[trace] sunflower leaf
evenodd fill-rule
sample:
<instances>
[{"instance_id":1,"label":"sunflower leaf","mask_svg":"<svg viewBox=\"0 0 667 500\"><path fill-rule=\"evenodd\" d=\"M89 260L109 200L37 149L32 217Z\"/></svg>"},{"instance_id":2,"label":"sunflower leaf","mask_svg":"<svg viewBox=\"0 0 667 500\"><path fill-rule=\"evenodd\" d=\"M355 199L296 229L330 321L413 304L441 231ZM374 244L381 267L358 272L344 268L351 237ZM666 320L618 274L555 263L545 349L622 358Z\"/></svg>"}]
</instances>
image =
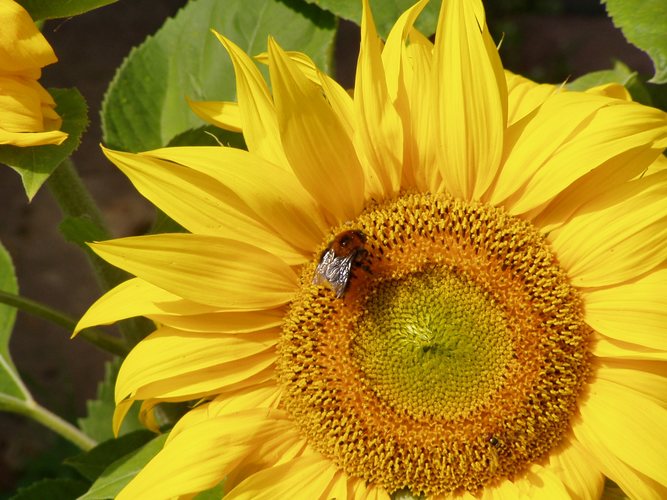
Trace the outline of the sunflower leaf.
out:
<instances>
[{"instance_id":1,"label":"sunflower leaf","mask_svg":"<svg viewBox=\"0 0 667 500\"><path fill-rule=\"evenodd\" d=\"M173 18L168 20L158 32L132 51L119 69L107 92L102 108L102 122L105 142L112 148L136 152L164 146L179 134L203 124L189 108L185 99L227 101L235 99L235 80L231 62L224 49L209 30L213 28L231 39L252 55L266 51L268 35L273 35L284 48L301 50L309 54L324 71L330 68L336 23L332 15L316 7L294 0L230 0L223 2L212 0L197 0L190 3Z\"/></svg>"},{"instance_id":2,"label":"sunflower leaf","mask_svg":"<svg viewBox=\"0 0 667 500\"><path fill-rule=\"evenodd\" d=\"M23 402L31 400L31 396L21 381L18 373L11 359L9 351L9 341L14 325L16 314L16 308L0 303L0 409L7 409ZM18 293L18 285L11 257L4 247L0 243L0 291L8 292L14 294Z\"/></svg>"},{"instance_id":3,"label":"sunflower leaf","mask_svg":"<svg viewBox=\"0 0 667 500\"><path fill-rule=\"evenodd\" d=\"M77 497L86 491L88 484L82 481L66 478L55 478L51 479L46 479L38 481L24 488L20 488L16 494L10 500L42 500L46 498L50 500L70 500Z\"/></svg>"},{"instance_id":4,"label":"sunflower leaf","mask_svg":"<svg viewBox=\"0 0 667 500\"><path fill-rule=\"evenodd\" d=\"M105 376L102 382L98 386L97 395L97 399L87 401L87 416L78 420L79 427L89 436L99 442L107 441L114 438L111 423L115 407L114 396L114 385L121 362L120 358L109 362L105 366ZM130 410L123 423L120 434L123 435L132 431L144 428L138 420L138 409L135 407Z\"/></svg>"},{"instance_id":5,"label":"sunflower leaf","mask_svg":"<svg viewBox=\"0 0 667 500\"><path fill-rule=\"evenodd\" d=\"M607 12L612 19L615 26L621 30L628 41L647 53L653 61L655 74L648 82L655 83L667 83L667 36L667 3L663 0L642 0L640 7L636 1L622 0L602 0L606 5Z\"/></svg>"},{"instance_id":6,"label":"sunflower leaf","mask_svg":"<svg viewBox=\"0 0 667 500\"><path fill-rule=\"evenodd\" d=\"M47 19L51 19L75 16L100 7L116 2L118 0L72 0L64 1L42 0L18 0L18 3L24 7L35 21Z\"/></svg>"},{"instance_id":7,"label":"sunflower leaf","mask_svg":"<svg viewBox=\"0 0 667 500\"><path fill-rule=\"evenodd\" d=\"M110 464L102 473L93 484L86 494L79 497L79 500L98 500L110 498L114 498L147 463L161 450L168 435L164 434L155 438L139 449L128 454Z\"/></svg>"},{"instance_id":8,"label":"sunflower leaf","mask_svg":"<svg viewBox=\"0 0 667 500\"><path fill-rule=\"evenodd\" d=\"M115 439L111 439L101 443L89 451L66 459L65 463L75 469L88 480L93 481L97 479L110 464L143 446L153 438L155 434L147 430L138 430L119 437Z\"/></svg>"},{"instance_id":9,"label":"sunflower leaf","mask_svg":"<svg viewBox=\"0 0 667 500\"><path fill-rule=\"evenodd\" d=\"M61 130L68 133L69 137L60 145L48 145L28 147L20 147L9 145L0 145L0 163L4 163L18 172L21 177L28 199L31 200L39 189L61 162L67 158L79 145L81 136L88 124L87 105L82 95L75 89L48 89L57 104L57 111L63 119Z\"/></svg>"},{"instance_id":10,"label":"sunflower leaf","mask_svg":"<svg viewBox=\"0 0 667 500\"><path fill-rule=\"evenodd\" d=\"M597 71L586 74L567 84L567 89L578 91L584 91L596 86L611 83L618 83L625 86L634 100L646 105L652 105L652 100L651 96L636 72L630 70L626 65L618 61L614 65L614 69Z\"/></svg>"},{"instance_id":11,"label":"sunflower leaf","mask_svg":"<svg viewBox=\"0 0 667 500\"><path fill-rule=\"evenodd\" d=\"M385 39L398 17L416 2L412 0L370 0L371 7L376 26L379 33ZM333 13L337 16L359 25L361 21L362 2L358 0L305 0ZM425 8L416 22L416 26L424 35L429 36L435 33L439 10L440 2L430 2Z\"/></svg>"}]
</instances>

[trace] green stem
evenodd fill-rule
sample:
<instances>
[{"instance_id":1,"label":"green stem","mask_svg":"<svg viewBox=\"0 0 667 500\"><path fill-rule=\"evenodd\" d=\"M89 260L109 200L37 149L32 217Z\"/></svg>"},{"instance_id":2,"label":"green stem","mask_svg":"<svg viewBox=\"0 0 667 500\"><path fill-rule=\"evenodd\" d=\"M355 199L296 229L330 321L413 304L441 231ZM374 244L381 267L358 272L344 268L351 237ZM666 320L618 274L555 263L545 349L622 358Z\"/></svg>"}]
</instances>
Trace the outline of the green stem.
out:
<instances>
[{"instance_id":1,"label":"green stem","mask_svg":"<svg viewBox=\"0 0 667 500\"><path fill-rule=\"evenodd\" d=\"M33 399L23 400L5 395L0 395L0 408L9 411L29 417L55 432L75 445L83 451L87 451L98 445L95 441L71 424L38 404Z\"/></svg>"},{"instance_id":2,"label":"green stem","mask_svg":"<svg viewBox=\"0 0 667 500\"><path fill-rule=\"evenodd\" d=\"M65 159L48 178L48 187L56 200L64 216L69 217L86 217L95 225L99 232L100 239L110 239L111 235L96 204L77 173L70 159ZM99 283L103 290L109 290L124 279L123 272L109 265L89 252L87 252Z\"/></svg>"},{"instance_id":3,"label":"green stem","mask_svg":"<svg viewBox=\"0 0 667 500\"><path fill-rule=\"evenodd\" d=\"M70 158L62 162L50 176L47 184L65 217L86 217L97 227L99 239L111 239L111 234L104 221L99 208L84 185ZM87 256L95 273L98 282L103 291L107 291L126 279L128 275L123 271L110 265L95 255L89 248L85 247ZM141 321L133 320L128 320L117 323L122 335L127 341L129 345L134 345L146 335L147 331Z\"/></svg>"},{"instance_id":4,"label":"green stem","mask_svg":"<svg viewBox=\"0 0 667 500\"><path fill-rule=\"evenodd\" d=\"M51 322L64 328L70 332L73 331L77 323L75 319L57 310L51 308L45 305L21 296L0 290L0 302L17 308L28 313ZM93 328L89 328L81 331L79 336L85 339L104 351L121 356L125 356L128 350L125 345L120 339L113 337Z\"/></svg>"}]
</instances>

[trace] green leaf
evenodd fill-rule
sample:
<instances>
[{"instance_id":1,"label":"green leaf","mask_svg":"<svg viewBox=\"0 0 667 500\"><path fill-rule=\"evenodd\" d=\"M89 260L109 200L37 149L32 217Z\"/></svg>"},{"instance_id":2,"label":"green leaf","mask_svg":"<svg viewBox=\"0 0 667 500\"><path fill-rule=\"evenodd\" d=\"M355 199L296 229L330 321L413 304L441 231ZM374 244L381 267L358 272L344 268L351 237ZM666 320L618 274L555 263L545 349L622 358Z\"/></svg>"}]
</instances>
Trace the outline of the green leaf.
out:
<instances>
[{"instance_id":1,"label":"green leaf","mask_svg":"<svg viewBox=\"0 0 667 500\"><path fill-rule=\"evenodd\" d=\"M235 100L235 81L231 62L224 49L211 32L212 28L227 36L252 56L265 51L269 34L274 36L285 49L302 51L310 55L321 68L329 69L336 24L334 17L314 6L307 5L295 0L197 0L191 2L172 19L168 20L158 32L132 51L120 68L110 86L103 104L102 121L105 143L112 148L136 152L162 147L184 131L201 126L202 122L188 107L185 97L195 100Z\"/></svg>"},{"instance_id":2,"label":"green leaf","mask_svg":"<svg viewBox=\"0 0 667 500\"><path fill-rule=\"evenodd\" d=\"M23 384L11 359L9 351L9 342L16 316L16 308L0 303L0 409L6 409L18 402L23 402L31 400L31 396ZM19 290L11 257L0 242L0 290L16 294Z\"/></svg>"},{"instance_id":3,"label":"green leaf","mask_svg":"<svg viewBox=\"0 0 667 500\"><path fill-rule=\"evenodd\" d=\"M652 100L648 91L638 76L637 72L633 72L624 64L617 61L612 69L592 72L582 76L567 84L567 89L578 91L584 91L593 87L610 83L618 83L624 85L628 90L632 96L633 100L648 105L652 105Z\"/></svg>"},{"instance_id":4,"label":"green leaf","mask_svg":"<svg viewBox=\"0 0 667 500\"><path fill-rule=\"evenodd\" d=\"M87 490L88 484L82 481L64 478L59 478L55 479L45 479L34 483L24 488L19 489L17 493L10 500L42 500L46 499L53 500L70 500L77 498Z\"/></svg>"},{"instance_id":5,"label":"green leaf","mask_svg":"<svg viewBox=\"0 0 667 500\"><path fill-rule=\"evenodd\" d=\"M612 19L615 26L621 30L627 40L648 54L653 61L655 74L648 82L655 83L667 83L667 2L663 0L644 0L640 2L628 0L602 0L606 5L607 12Z\"/></svg>"},{"instance_id":6,"label":"green leaf","mask_svg":"<svg viewBox=\"0 0 667 500\"><path fill-rule=\"evenodd\" d=\"M176 136L166 145L170 147L185 146L215 146L220 145L242 149L247 149L244 139L242 134L221 129L210 125L188 130Z\"/></svg>"},{"instance_id":7,"label":"green leaf","mask_svg":"<svg viewBox=\"0 0 667 500\"><path fill-rule=\"evenodd\" d=\"M131 453L114 462L104 470L85 495L80 496L78 500L99 500L103 499L114 498L130 481L162 448L167 437L166 433L155 438L138 450Z\"/></svg>"},{"instance_id":8,"label":"green leaf","mask_svg":"<svg viewBox=\"0 0 667 500\"><path fill-rule=\"evenodd\" d=\"M78 420L79 426L84 433L99 442L107 441L114 438L112 427L112 419L115 407L114 394L114 387L118 371L122 360L116 359L105 364L105 376L102 382L98 386L97 399L87 401L87 416ZM124 420L123 424L120 431L120 436L136 430L144 429L138 418L138 407L135 405L128 413Z\"/></svg>"},{"instance_id":9,"label":"green leaf","mask_svg":"<svg viewBox=\"0 0 667 500\"><path fill-rule=\"evenodd\" d=\"M416 3L415 0L370 0L371 8L376 26L381 37L386 38L392 26L401 14ZM305 0L331 12L337 16L360 25L362 9L362 2L358 0ZM435 33L440 6L441 2L432 1L423 10L416 22L416 27L427 37Z\"/></svg>"},{"instance_id":10,"label":"green leaf","mask_svg":"<svg viewBox=\"0 0 667 500\"><path fill-rule=\"evenodd\" d=\"M63 219L58 228L68 242L72 243L87 251L91 251L86 242L98 241L107 239L107 235L105 230L93 222L89 216L70 216Z\"/></svg>"},{"instance_id":11,"label":"green leaf","mask_svg":"<svg viewBox=\"0 0 667 500\"><path fill-rule=\"evenodd\" d=\"M197 494L194 498L194 500L219 500L224 497L225 492L224 489L224 479L222 482L212 488L201 492Z\"/></svg>"},{"instance_id":12,"label":"green leaf","mask_svg":"<svg viewBox=\"0 0 667 500\"><path fill-rule=\"evenodd\" d=\"M84 99L76 89L48 89L57 103L57 111L63 119L61 130L70 134L65 142L59 146L51 145L24 147L5 145L0 146L0 162L10 166L20 174L28 199L31 200L42 185L63 160L70 156L80 143L80 138L88 123L87 112L87 106Z\"/></svg>"},{"instance_id":13,"label":"green leaf","mask_svg":"<svg viewBox=\"0 0 667 500\"><path fill-rule=\"evenodd\" d=\"M100 7L116 2L118 0L71 0L65 1L43 0L18 0L18 3L22 5L30 14L34 21L75 16Z\"/></svg>"},{"instance_id":14,"label":"green leaf","mask_svg":"<svg viewBox=\"0 0 667 500\"><path fill-rule=\"evenodd\" d=\"M104 442L89 451L64 460L66 464L74 468L88 480L93 481L97 479L110 464L143 446L153 438L155 434L147 430L139 430L127 434L116 439L112 439Z\"/></svg>"}]
</instances>

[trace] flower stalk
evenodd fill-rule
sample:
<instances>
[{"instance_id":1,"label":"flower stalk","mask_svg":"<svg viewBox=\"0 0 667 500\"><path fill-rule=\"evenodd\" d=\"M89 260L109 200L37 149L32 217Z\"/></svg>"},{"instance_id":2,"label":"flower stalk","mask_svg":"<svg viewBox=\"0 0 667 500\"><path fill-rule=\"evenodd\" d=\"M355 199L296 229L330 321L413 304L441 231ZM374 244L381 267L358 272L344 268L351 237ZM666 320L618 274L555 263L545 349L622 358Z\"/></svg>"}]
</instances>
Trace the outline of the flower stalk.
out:
<instances>
[{"instance_id":1,"label":"flower stalk","mask_svg":"<svg viewBox=\"0 0 667 500\"><path fill-rule=\"evenodd\" d=\"M77 320L66 314L36 301L5 291L0 291L0 302L11 306L35 316L48 321L64 328L70 332L74 330ZM128 349L123 341L94 328L89 328L81 332L79 336L83 338L100 349L114 355L123 356L127 354Z\"/></svg>"}]
</instances>

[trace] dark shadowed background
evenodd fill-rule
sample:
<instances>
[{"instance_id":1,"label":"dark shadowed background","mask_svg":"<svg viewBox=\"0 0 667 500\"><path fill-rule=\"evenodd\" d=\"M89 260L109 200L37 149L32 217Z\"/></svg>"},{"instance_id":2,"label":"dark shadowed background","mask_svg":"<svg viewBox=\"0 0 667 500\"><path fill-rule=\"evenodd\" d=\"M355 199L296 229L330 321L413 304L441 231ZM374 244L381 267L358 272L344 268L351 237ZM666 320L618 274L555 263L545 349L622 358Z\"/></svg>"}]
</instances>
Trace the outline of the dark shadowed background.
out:
<instances>
[{"instance_id":1,"label":"dark shadowed background","mask_svg":"<svg viewBox=\"0 0 667 500\"><path fill-rule=\"evenodd\" d=\"M102 156L98 146L101 141L99 111L103 95L117 68L130 49L159 28L167 17L173 15L187 0L125 0L75 18L48 22L43 31L59 57L59 63L45 69L42 81L46 87L77 87L88 101L91 123L73 159L84 181L101 207L114 236L142 234L152 222L153 210L133 189L127 180ZM488 19L497 40L504 33L501 55L507 68L542 81L561 82L595 70L611 68L615 59L625 62L632 69L649 76L652 71L650 60L641 52L628 44L606 16L603 8L594 0L569 1L547 0L496 0L486 2ZM0 167L0 239L13 257L22 294L78 317L100 295L86 261L79 249L64 241L58 232L59 210L45 187L28 205L18 175L8 168ZM68 340L69 332L20 313L10 345L14 361L33 394L41 404L72 421L85 415L85 400L95 397L96 387L103 374L103 363L107 356L81 340ZM53 474L63 457L72 452L68 444L37 424L15 415L0 414L0 498L7 498L16 487ZM352 86L359 35L356 26L342 22L337 45L337 77L347 88Z\"/></svg>"}]
</instances>

